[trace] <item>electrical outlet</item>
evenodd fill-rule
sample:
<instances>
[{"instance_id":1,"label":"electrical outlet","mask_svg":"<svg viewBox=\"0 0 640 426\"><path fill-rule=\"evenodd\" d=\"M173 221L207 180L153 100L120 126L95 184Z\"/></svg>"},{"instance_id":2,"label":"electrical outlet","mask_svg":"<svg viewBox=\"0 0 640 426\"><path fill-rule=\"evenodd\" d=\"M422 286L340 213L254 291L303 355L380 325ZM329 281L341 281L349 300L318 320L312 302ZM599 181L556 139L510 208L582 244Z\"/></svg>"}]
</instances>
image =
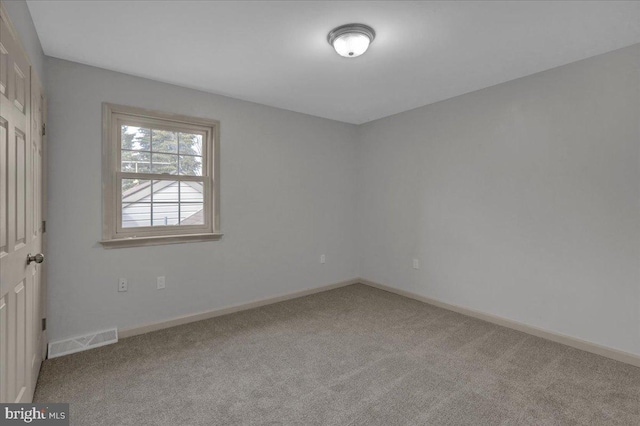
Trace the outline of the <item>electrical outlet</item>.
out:
<instances>
[{"instance_id":1,"label":"electrical outlet","mask_svg":"<svg viewBox=\"0 0 640 426\"><path fill-rule=\"evenodd\" d=\"M118 292L126 292L128 289L128 280L125 278L119 278L118 285Z\"/></svg>"},{"instance_id":2,"label":"electrical outlet","mask_svg":"<svg viewBox=\"0 0 640 426\"><path fill-rule=\"evenodd\" d=\"M414 258L413 261L413 269L419 269L419 260Z\"/></svg>"},{"instance_id":3,"label":"electrical outlet","mask_svg":"<svg viewBox=\"0 0 640 426\"><path fill-rule=\"evenodd\" d=\"M326 262L326 258L325 254L322 254L320 257L320 262L321 264L325 264Z\"/></svg>"},{"instance_id":4,"label":"electrical outlet","mask_svg":"<svg viewBox=\"0 0 640 426\"><path fill-rule=\"evenodd\" d=\"M157 290L164 289L166 286L165 276L158 276L157 279Z\"/></svg>"}]
</instances>

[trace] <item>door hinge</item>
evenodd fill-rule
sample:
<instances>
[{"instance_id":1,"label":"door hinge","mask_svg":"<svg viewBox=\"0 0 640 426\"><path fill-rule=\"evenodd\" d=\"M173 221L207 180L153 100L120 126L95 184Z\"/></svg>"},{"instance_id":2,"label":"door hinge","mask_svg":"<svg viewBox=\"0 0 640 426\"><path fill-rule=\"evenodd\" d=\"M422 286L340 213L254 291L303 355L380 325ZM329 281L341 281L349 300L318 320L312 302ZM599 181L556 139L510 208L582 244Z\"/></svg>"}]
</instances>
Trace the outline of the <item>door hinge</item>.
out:
<instances>
[{"instance_id":1,"label":"door hinge","mask_svg":"<svg viewBox=\"0 0 640 426\"><path fill-rule=\"evenodd\" d=\"M46 231L46 221L42 221L42 233L45 233Z\"/></svg>"},{"instance_id":2,"label":"door hinge","mask_svg":"<svg viewBox=\"0 0 640 426\"><path fill-rule=\"evenodd\" d=\"M46 318L42 318L42 331L45 331L46 329Z\"/></svg>"},{"instance_id":3,"label":"door hinge","mask_svg":"<svg viewBox=\"0 0 640 426\"><path fill-rule=\"evenodd\" d=\"M46 134L46 125L44 124L42 124L42 136L45 136Z\"/></svg>"}]
</instances>

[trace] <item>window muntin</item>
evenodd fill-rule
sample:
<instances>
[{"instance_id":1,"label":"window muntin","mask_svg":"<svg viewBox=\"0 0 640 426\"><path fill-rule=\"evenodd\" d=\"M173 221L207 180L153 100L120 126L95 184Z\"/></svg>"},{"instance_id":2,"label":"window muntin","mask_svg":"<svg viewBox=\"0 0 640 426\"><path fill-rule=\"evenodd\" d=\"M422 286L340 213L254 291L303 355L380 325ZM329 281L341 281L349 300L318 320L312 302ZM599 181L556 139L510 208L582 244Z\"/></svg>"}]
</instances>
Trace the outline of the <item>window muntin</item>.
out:
<instances>
[{"instance_id":1,"label":"window muntin","mask_svg":"<svg viewBox=\"0 0 640 426\"><path fill-rule=\"evenodd\" d=\"M206 134L196 131L184 132L172 130L165 130L156 126L142 127L128 124L122 119L120 126L120 145L121 171L137 173L171 174L198 176L203 176L203 139Z\"/></svg>"},{"instance_id":2,"label":"window muntin","mask_svg":"<svg viewBox=\"0 0 640 426\"><path fill-rule=\"evenodd\" d=\"M204 225L204 183L195 181L131 179L122 179L121 203L122 207L121 211L122 217L121 222L123 228L130 228L168 226Z\"/></svg>"}]
</instances>

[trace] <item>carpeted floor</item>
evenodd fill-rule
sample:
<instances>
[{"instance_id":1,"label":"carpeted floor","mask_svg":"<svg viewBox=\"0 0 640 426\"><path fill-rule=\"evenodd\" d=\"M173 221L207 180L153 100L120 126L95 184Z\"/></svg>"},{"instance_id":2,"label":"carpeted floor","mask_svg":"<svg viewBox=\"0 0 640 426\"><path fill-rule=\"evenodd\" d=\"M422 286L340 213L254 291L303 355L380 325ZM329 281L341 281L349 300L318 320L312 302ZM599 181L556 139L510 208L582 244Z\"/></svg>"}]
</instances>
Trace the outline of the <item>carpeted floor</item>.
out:
<instances>
[{"instance_id":1,"label":"carpeted floor","mask_svg":"<svg viewBox=\"0 0 640 426\"><path fill-rule=\"evenodd\" d=\"M640 369L535 337L363 285L355 285L310 296L122 340L117 344L44 362L35 397L36 402L71 402L71 425L152 425L156 426L219 425L547 425L607 424L640 425Z\"/></svg>"}]
</instances>

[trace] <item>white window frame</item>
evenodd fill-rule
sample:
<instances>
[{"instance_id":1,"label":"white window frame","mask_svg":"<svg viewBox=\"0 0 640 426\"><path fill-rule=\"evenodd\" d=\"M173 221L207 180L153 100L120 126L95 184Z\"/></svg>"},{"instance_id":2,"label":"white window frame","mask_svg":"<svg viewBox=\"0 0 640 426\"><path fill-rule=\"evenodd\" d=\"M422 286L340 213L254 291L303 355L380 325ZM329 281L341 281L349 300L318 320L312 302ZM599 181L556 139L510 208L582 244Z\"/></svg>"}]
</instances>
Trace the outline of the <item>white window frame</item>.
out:
<instances>
[{"instance_id":1,"label":"white window frame","mask_svg":"<svg viewBox=\"0 0 640 426\"><path fill-rule=\"evenodd\" d=\"M219 149L219 121L186 116L127 106L103 103L103 150L102 154L103 180L103 239L99 242L107 248L141 246L217 240L224 235L220 232ZM122 228L122 192L121 179L134 178L148 180L194 181L203 183L204 225L155 226ZM196 176L121 172L121 128L123 124L157 129L179 131L203 135L203 157L202 176Z\"/></svg>"}]
</instances>

